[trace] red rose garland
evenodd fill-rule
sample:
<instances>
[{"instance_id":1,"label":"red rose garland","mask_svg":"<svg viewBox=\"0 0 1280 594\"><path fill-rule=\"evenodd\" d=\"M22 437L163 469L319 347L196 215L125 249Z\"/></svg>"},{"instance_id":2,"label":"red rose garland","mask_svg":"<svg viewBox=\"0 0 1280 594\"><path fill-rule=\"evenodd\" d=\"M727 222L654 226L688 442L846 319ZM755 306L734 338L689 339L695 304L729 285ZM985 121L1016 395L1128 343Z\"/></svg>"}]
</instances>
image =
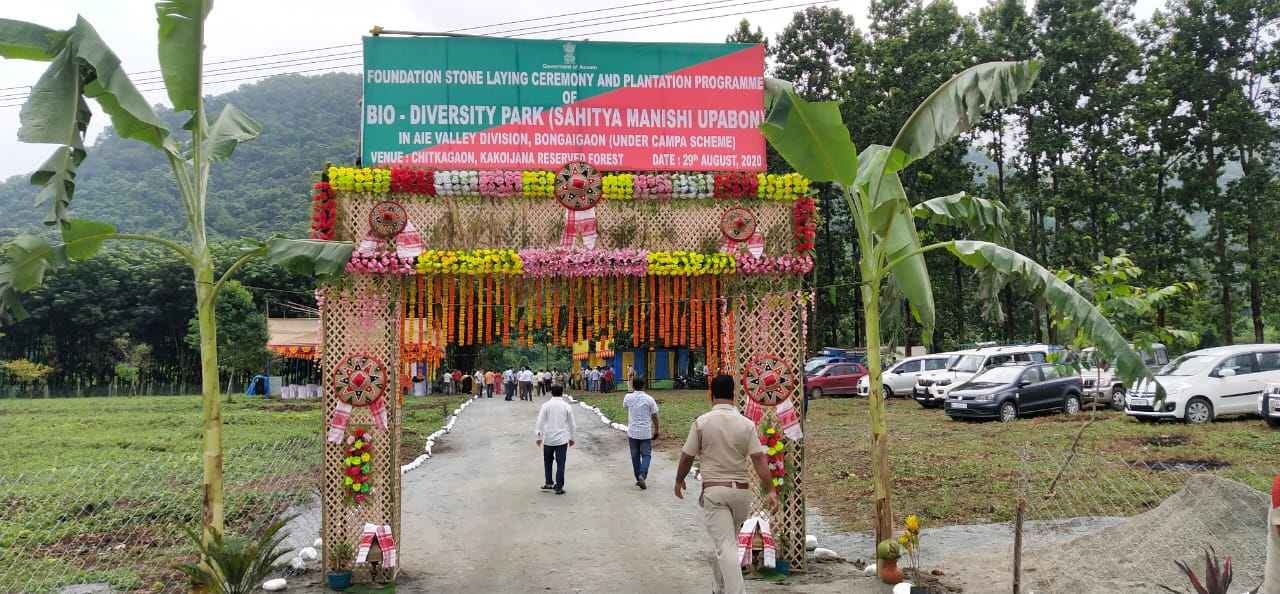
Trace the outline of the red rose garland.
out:
<instances>
[{"instance_id":1,"label":"red rose garland","mask_svg":"<svg viewBox=\"0 0 1280 594\"><path fill-rule=\"evenodd\" d=\"M311 223L312 234L309 236L313 239L332 240L334 236L333 229L336 211L335 193L328 182L318 182L313 187L315 192L313 196L313 215Z\"/></svg>"},{"instance_id":2,"label":"red rose garland","mask_svg":"<svg viewBox=\"0 0 1280 594\"><path fill-rule=\"evenodd\" d=\"M793 237L795 250L799 252L808 252L814 249L816 234L815 200L807 197L799 197L792 204L794 230Z\"/></svg>"},{"instance_id":3,"label":"red rose garland","mask_svg":"<svg viewBox=\"0 0 1280 594\"><path fill-rule=\"evenodd\" d=\"M407 168L391 168L390 191L397 192L420 194L431 196L436 194L434 182L434 172L430 170Z\"/></svg>"},{"instance_id":4,"label":"red rose garland","mask_svg":"<svg viewBox=\"0 0 1280 594\"><path fill-rule=\"evenodd\" d=\"M370 492L370 479L369 475L371 451L371 435L361 428L356 428L353 435L348 436L344 462L344 484L347 496L356 503L363 503Z\"/></svg>"},{"instance_id":5,"label":"red rose garland","mask_svg":"<svg viewBox=\"0 0 1280 594\"><path fill-rule=\"evenodd\" d=\"M759 181L757 174L753 173L734 172L714 175L714 197L718 199L751 198L756 198L758 189Z\"/></svg>"}]
</instances>

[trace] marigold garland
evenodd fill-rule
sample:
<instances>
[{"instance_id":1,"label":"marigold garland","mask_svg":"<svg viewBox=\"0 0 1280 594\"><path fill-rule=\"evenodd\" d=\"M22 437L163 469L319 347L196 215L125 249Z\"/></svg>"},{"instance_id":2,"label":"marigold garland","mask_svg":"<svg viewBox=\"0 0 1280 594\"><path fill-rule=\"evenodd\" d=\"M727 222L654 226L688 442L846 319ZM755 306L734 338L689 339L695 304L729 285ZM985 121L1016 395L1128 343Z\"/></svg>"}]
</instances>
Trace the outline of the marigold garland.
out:
<instances>
[{"instance_id":1,"label":"marigold garland","mask_svg":"<svg viewBox=\"0 0 1280 594\"><path fill-rule=\"evenodd\" d=\"M387 169L360 168L346 167L330 167L328 171L330 183L335 190L344 191L369 192L385 193L391 190L391 172Z\"/></svg>"},{"instance_id":2,"label":"marigold garland","mask_svg":"<svg viewBox=\"0 0 1280 594\"><path fill-rule=\"evenodd\" d=\"M797 173L789 173L787 174L759 174L759 183L756 196L763 199L784 200L792 200L808 194L809 180Z\"/></svg>"},{"instance_id":3,"label":"marigold garland","mask_svg":"<svg viewBox=\"0 0 1280 594\"><path fill-rule=\"evenodd\" d=\"M428 250L417 257L416 268L420 274L467 274L471 275L492 273L505 274L522 274L523 268L519 253L513 250Z\"/></svg>"},{"instance_id":4,"label":"marigold garland","mask_svg":"<svg viewBox=\"0 0 1280 594\"><path fill-rule=\"evenodd\" d=\"M648 252L648 271L649 275L664 276L676 275L683 276L696 276L710 274L733 274L736 268L734 257L730 254L723 253L705 254L683 251L673 251L669 252Z\"/></svg>"}]
</instances>

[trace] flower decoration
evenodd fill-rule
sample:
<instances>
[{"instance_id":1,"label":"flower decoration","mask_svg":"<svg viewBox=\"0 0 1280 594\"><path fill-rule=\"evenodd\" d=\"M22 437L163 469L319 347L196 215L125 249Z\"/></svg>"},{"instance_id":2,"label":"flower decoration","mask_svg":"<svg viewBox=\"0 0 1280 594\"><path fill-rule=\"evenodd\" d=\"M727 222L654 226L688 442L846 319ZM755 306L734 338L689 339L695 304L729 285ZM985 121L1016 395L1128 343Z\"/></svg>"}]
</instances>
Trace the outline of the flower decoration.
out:
<instances>
[{"instance_id":1,"label":"flower decoration","mask_svg":"<svg viewBox=\"0 0 1280 594\"><path fill-rule=\"evenodd\" d=\"M602 185L603 187L602 192L604 199L617 200L630 200L633 196L633 188L634 184L633 175L628 173L617 173L603 175Z\"/></svg>"},{"instance_id":2,"label":"flower decoration","mask_svg":"<svg viewBox=\"0 0 1280 594\"><path fill-rule=\"evenodd\" d=\"M390 188L391 192L420 194L431 196L435 195L434 172L430 170L411 168L396 167L391 169Z\"/></svg>"},{"instance_id":3,"label":"flower decoration","mask_svg":"<svg viewBox=\"0 0 1280 594\"><path fill-rule=\"evenodd\" d=\"M589 277L612 276L643 276L647 274L649 266L648 252L644 250L626 249L610 251L584 250L576 250L572 248L562 247L549 249L534 249L520 250L519 255L525 277Z\"/></svg>"},{"instance_id":4,"label":"flower decoration","mask_svg":"<svg viewBox=\"0 0 1280 594\"><path fill-rule=\"evenodd\" d=\"M380 274L407 275L415 273L415 258L400 258L395 251L380 251L373 253L366 253L354 252L345 269L347 273Z\"/></svg>"},{"instance_id":5,"label":"flower decoration","mask_svg":"<svg viewBox=\"0 0 1280 594\"><path fill-rule=\"evenodd\" d=\"M779 430L772 426L766 426L760 438L761 445L765 446L773 487L776 493L781 495L794 490L793 478L789 478L794 472L794 466L787 463L787 448L783 436Z\"/></svg>"},{"instance_id":6,"label":"flower decoration","mask_svg":"<svg viewBox=\"0 0 1280 594\"><path fill-rule=\"evenodd\" d=\"M523 266L519 254L513 250L496 250L485 249L460 251L446 250L428 250L417 257L416 268L420 274L439 274L443 273L466 274L522 274Z\"/></svg>"},{"instance_id":7,"label":"flower decoration","mask_svg":"<svg viewBox=\"0 0 1280 594\"><path fill-rule=\"evenodd\" d=\"M711 174L701 173L676 173L671 176L673 191L673 197L691 199L708 198L712 197L714 189L714 178Z\"/></svg>"},{"instance_id":8,"label":"flower decoration","mask_svg":"<svg viewBox=\"0 0 1280 594\"><path fill-rule=\"evenodd\" d=\"M522 192L523 177L520 171L483 170L478 172L478 183L479 191L482 196L501 198L520 196Z\"/></svg>"},{"instance_id":9,"label":"flower decoration","mask_svg":"<svg viewBox=\"0 0 1280 594\"><path fill-rule=\"evenodd\" d=\"M479 195L479 172L472 170L442 170L436 172L434 178L436 195L452 197L473 196Z\"/></svg>"},{"instance_id":10,"label":"flower decoration","mask_svg":"<svg viewBox=\"0 0 1280 594\"><path fill-rule=\"evenodd\" d=\"M808 255L782 256L773 257L767 256L756 257L749 254L736 254L737 272L743 274L766 275L802 275L811 271L813 267L813 258Z\"/></svg>"},{"instance_id":11,"label":"flower decoration","mask_svg":"<svg viewBox=\"0 0 1280 594\"><path fill-rule=\"evenodd\" d=\"M734 172L714 175L714 197L724 199L757 198L759 179L758 175L753 173Z\"/></svg>"},{"instance_id":12,"label":"flower decoration","mask_svg":"<svg viewBox=\"0 0 1280 594\"><path fill-rule=\"evenodd\" d=\"M912 566L918 573L919 569L919 552L920 545L919 534L920 528L917 516L913 514L908 516L905 521L906 526L906 530L899 535L897 542L908 555Z\"/></svg>"},{"instance_id":13,"label":"flower decoration","mask_svg":"<svg viewBox=\"0 0 1280 594\"><path fill-rule=\"evenodd\" d=\"M333 228L336 215L336 208L335 193L331 186L328 182L318 182L313 187L313 215L311 225L312 232L310 236L313 239L332 240L334 236Z\"/></svg>"},{"instance_id":14,"label":"flower decoration","mask_svg":"<svg viewBox=\"0 0 1280 594\"><path fill-rule=\"evenodd\" d=\"M345 447L343 482L349 502L363 503L371 493L370 478L371 442L373 436L362 428L356 428L351 435L348 435Z\"/></svg>"},{"instance_id":15,"label":"flower decoration","mask_svg":"<svg viewBox=\"0 0 1280 594\"><path fill-rule=\"evenodd\" d=\"M797 173L789 173L787 174L757 174L758 185L757 192L757 197L764 199L785 200L793 200L799 197L807 195L810 181Z\"/></svg>"},{"instance_id":16,"label":"flower decoration","mask_svg":"<svg viewBox=\"0 0 1280 594\"><path fill-rule=\"evenodd\" d=\"M522 183L521 187L523 196L530 198L551 198L554 194L554 180L555 174L550 171L538 170L540 171L521 171Z\"/></svg>"},{"instance_id":17,"label":"flower decoration","mask_svg":"<svg viewBox=\"0 0 1280 594\"><path fill-rule=\"evenodd\" d=\"M328 171L330 182L334 190L346 191L384 193L390 190L391 180L391 173L389 169L377 168L330 167Z\"/></svg>"},{"instance_id":18,"label":"flower decoration","mask_svg":"<svg viewBox=\"0 0 1280 594\"><path fill-rule=\"evenodd\" d=\"M672 251L668 252L648 252L648 275L691 276L733 274L736 269L736 264L732 255L723 253L707 254L682 251Z\"/></svg>"},{"instance_id":19,"label":"flower decoration","mask_svg":"<svg viewBox=\"0 0 1280 594\"><path fill-rule=\"evenodd\" d=\"M636 199L668 199L672 197L673 191L672 178L670 174L634 174L633 179L633 194Z\"/></svg>"},{"instance_id":20,"label":"flower decoration","mask_svg":"<svg viewBox=\"0 0 1280 594\"><path fill-rule=\"evenodd\" d=\"M792 209L794 230L793 235L794 247L797 252L809 252L813 250L816 236L816 205L813 199L801 196L793 202Z\"/></svg>"}]
</instances>

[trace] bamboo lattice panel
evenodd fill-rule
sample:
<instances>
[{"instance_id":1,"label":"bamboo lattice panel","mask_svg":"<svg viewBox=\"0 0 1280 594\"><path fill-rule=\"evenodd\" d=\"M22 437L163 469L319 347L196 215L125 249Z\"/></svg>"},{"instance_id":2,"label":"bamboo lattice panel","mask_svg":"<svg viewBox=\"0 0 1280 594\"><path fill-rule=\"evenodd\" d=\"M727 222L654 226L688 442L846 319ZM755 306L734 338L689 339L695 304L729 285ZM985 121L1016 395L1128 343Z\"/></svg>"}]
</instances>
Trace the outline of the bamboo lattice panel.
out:
<instances>
[{"instance_id":1,"label":"bamboo lattice panel","mask_svg":"<svg viewBox=\"0 0 1280 594\"><path fill-rule=\"evenodd\" d=\"M322 327L325 413L322 435L327 433L338 404L333 374L335 366L347 356L356 353L369 354L380 360L389 372L384 396L387 406L387 430L378 429L367 406L354 406L347 425L348 434L356 427L363 427L373 435L370 469L373 491L364 503L347 504L343 476L344 444L325 443L323 457L322 502L322 535L327 565L329 547L334 543L345 541L357 547L365 524L390 525L397 545L401 539L401 475L397 459L401 431L399 361L397 304L392 300L400 295L400 278L386 276L352 275L346 287L327 287L322 308L324 322ZM367 565L359 565L355 576L357 581L368 580Z\"/></svg>"},{"instance_id":2,"label":"bamboo lattice panel","mask_svg":"<svg viewBox=\"0 0 1280 594\"><path fill-rule=\"evenodd\" d=\"M758 357L772 355L780 358L789 366L797 383L790 392L790 400L798 412L803 410L803 392L800 382L803 372L805 340L804 332L805 300L798 279L771 279L738 277L730 283L729 289L736 302L734 314L733 367L738 391L737 400L741 407L748 397L743 385L741 370ZM771 518L774 537L784 540L777 552L780 559L791 559L793 570L806 571L805 538L806 530L804 497L804 440L796 441L783 437L787 459L794 465L793 472L784 479L793 481L794 490L779 496L781 509ZM780 428L775 407L765 407L761 425L768 423ZM763 510L762 500L757 493L752 513ZM801 428L805 425L802 415Z\"/></svg>"},{"instance_id":3,"label":"bamboo lattice panel","mask_svg":"<svg viewBox=\"0 0 1280 594\"><path fill-rule=\"evenodd\" d=\"M339 192L338 211L335 229L337 239L359 241L368 229L368 214L373 205L384 200L393 200L403 205L428 249L518 249L559 247L567 211L553 199L449 197L389 193L383 194ZM682 250L708 253L717 252L721 240L720 221L723 212L733 206L743 206L755 212L767 255L791 254L793 225L790 201L717 199L673 199L658 200L601 200L595 208L598 233L596 249L644 248L651 251ZM574 244L582 247L579 236Z\"/></svg>"}]
</instances>

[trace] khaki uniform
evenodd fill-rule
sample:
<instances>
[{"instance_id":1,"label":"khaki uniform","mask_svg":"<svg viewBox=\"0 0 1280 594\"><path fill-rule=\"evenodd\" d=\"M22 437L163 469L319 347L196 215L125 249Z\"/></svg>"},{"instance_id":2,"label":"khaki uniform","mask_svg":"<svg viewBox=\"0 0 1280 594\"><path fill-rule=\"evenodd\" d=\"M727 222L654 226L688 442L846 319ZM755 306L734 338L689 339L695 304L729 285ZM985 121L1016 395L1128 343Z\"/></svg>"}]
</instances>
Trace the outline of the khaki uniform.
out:
<instances>
[{"instance_id":1,"label":"khaki uniform","mask_svg":"<svg viewBox=\"0 0 1280 594\"><path fill-rule=\"evenodd\" d=\"M704 511L704 524L715 545L715 557L713 562L714 594L745 594L745 586L737 553L737 533L751 511L752 493L749 457L754 453L765 453L753 422L744 416L732 405L716 404L711 411L699 416L692 424L681 453L700 459L703 487L699 502Z\"/></svg>"}]
</instances>

